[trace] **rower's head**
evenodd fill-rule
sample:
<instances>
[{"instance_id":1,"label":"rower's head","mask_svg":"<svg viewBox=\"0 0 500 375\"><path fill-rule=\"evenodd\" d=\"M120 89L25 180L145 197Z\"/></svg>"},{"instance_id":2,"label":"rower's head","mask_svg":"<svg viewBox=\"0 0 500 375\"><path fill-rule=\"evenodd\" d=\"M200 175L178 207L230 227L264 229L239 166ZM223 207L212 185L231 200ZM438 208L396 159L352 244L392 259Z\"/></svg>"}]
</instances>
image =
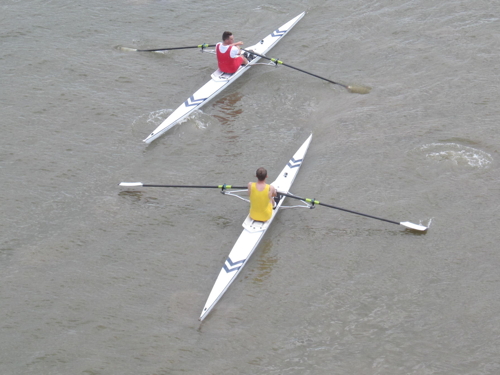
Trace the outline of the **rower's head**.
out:
<instances>
[{"instance_id":1,"label":"rower's head","mask_svg":"<svg viewBox=\"0 0 500 375\"><path fill-rule=\"evenodd\" d=\"M230 44L234 43L234 37L232 33L233 32L228 31L224 31L222 37L222 41L226 44Z\"/></svg>"},{"instance_id":2,"label":"rower's head","mask_svg":"<svg viewBox=\"0 0 500 375\"><path fill-rule=\"evenodd\" d=\"M267 170L265 168L261 167L257 169L256 173L256 177L257 177L259 181L264 181L267 177Z\"/></svg>"}]
</instances>

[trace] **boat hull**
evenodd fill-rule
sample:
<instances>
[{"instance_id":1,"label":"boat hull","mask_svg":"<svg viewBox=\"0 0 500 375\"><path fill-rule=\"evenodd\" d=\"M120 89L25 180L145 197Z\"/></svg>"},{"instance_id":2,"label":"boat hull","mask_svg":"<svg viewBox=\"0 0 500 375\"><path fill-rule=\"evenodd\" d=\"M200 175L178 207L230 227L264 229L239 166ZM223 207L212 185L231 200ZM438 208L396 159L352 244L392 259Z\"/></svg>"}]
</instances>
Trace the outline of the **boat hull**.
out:
<instances>
[{"instance_id":1,"label":"boat hull","mask_svg":"<svg viewBox=\"0 0 500 375\"><path fill-rule=\"evenodd\" d=\"M202 321L209 313L235 279L256 248L278 212L285 198L283 195L273 212L271 219L265 222L254 221L248 215L242 225L244 229L234 245L219 274L200 316L199 320ZM303 144L288 162L277 178L272 184L278 192L288 193L291 186L301 166L310 143L312 134Z\"/></svg>"}]
</instances>

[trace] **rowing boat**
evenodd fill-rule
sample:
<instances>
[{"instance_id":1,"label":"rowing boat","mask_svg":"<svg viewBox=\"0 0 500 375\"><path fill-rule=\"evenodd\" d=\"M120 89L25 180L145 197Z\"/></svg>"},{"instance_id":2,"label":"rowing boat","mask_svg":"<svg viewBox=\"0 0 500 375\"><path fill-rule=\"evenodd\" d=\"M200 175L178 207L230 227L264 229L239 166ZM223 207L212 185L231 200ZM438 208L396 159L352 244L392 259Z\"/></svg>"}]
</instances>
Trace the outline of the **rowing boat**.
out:
<instances>
[{"instance_id":1,"label":"rowing boat","mask_svg":"<svg viewBox=\"0 0 500 375\"><path fill-rule=\"evenodd\" d=\"M218 276L206 302L199 319L201 322L207 316L240 272L256 248L274 219L280 208L306 207L310 209L316 206L322 206L402 226L413 231L422 233L427 231L428 227L406 221L400 222L379 217L323 203L315 199L300 197L289 193L289 191L302 164L313 135L307 139L293 156L272 184L276 189L280 198L269 220L265 222L254 221L248 215L242 225L244 229L233 247ZM212 185L169 185L147 184L140 182L122 182L118 185L125 187L172 188L204 188L220 189L223 194L234 196L247 201L249 200L238 195L238 192L248 192L247 186L238 186L226 184ZM289 207L282 206L283 200L287 197L301 201L304 205ZM230 189L242 189L238 191L230 191Z\"/></svg>"},{"instance_id":2,"label":"rowing boat","mask_svg":"<svg viewBox=\"0 0 500 375\"><path fill-rule=\"evenodd\" d=\"M199 109L211 99L217 95L260 60L261 56L257 56L247 64L240 67L235 73L231 74L224 73L217 69L211 76L211 80L197 91L182 104L166 119L146 138L142 141L146 143L150 143L159 137L175 125L182 121L196 110ZM263 55L267 52L291 30L305 14L305 11L274 31L256 44L247 48L259 54Z\"/></svg>"},{"instance_id":3,"label":"rowing boat","mask_svg":"<svg viewBox=\"0 0 500 375\"><path fill-rule=\"evenodd\" d=\"M286 196L282 196L273 212L272 216L267 222L260 222L252 220L248 214L242 225L244 229L232 249L220 272L203 309L199 320L202 321L209 313L235 279L256 248L274 219ZM288 193L291 186L301 166L313 135L311 134L289 161L277 178L272 184L279 193Z\"/></svg>"}]
</instances>

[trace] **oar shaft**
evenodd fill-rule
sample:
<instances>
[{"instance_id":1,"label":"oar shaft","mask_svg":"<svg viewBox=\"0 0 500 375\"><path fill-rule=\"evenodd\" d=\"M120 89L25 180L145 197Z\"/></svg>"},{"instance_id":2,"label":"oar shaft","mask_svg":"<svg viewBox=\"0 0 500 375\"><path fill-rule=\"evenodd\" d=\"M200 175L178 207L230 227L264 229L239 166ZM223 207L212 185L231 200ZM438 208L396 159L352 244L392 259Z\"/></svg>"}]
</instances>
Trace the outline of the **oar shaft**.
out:
<instances>
[{"instance_id":1,"label":"oar shaft","mask_svg":"<svg viewBox=\"0 0 500 375\"><path fill-rule=\"evenodd\" d=\"M337 85L339 85L347 89L348 89L348 86L342 84L317 75L313 73L308 72L299 68L286 64L283 62L277 59L268 57L251 51L250 50L242 49L243 50L251 54L255 55L273 62L276 64L284 65L285 66L315 77Z\"/></svg>"},{"instance_id":2,"label":"oar shaft","mask_svg":"<svg viewBox=\"0 0 500 375\"><path fill-rule=\"evenodd\" d=\"M227 184L216 185L208 185L210 186L204 185L170 185L148 184L144 184L140 182L122 182L118 185L125 187L150 187L173 188L204 188L227 189L247 189L247 186L235 186Z\"/></svg>"},{"instance_id":3,"label":"oar shaft","mask_svg":"<svg viewBox=\"0 0 500 375\"><path fill-rule=\"evenodd\" d=\"M195 185L158 185L144 184L143 187L153 187L174 188L214 188L219 189L223 188L228 189L247 189L247 186L243 187L236 186L230 185L219 185L215 186Z\"/></svg>"},{"instance_id":4,"label":"oar shaft","mask_svg":"<svg viewBox=\"0 0 500 375\"><path fill-rule=\"evenodd\" d=\"M215 45L213 44L203 44L195 46L177 47L166 48L152 49L139 49L135 50L138 52L150 52L161 51L172 50L185 49L200 48L215 47Z\"/></svg>"},{"instance_id":5,"label":"oar shaft","mask_svg":"<svg viewBox=\"0 0 500 375\"><path fill-rule=\"evenodd\" d=\"M363 216L370 218L379 220L398 225L400 225L400 223L395 221L390 220L374 216L358 212L342 208L331 205L318 202L317 204L328 207L347 212Z\"/></svg>"},{"instance_id":6,"label":"oar shaft","mask_svg":"<svg viewBox=\"0 0 500 375\"><path fill-rule=\"evenodd\" d=\"M339 85L347 89L348 89L348 86L345 85L337 82L335 82L326 78L322 77L310 72L308 72L296 67L282 63L281 64L296 70L310 75L315 77L326 81L333 84Z\"/></svg>"},{"instance_id":7,"label":"oar shaft","mask_svg":"<svg viewBox=\"0 0 500 375\"><path fill-rule=\"evenodd\" d=\"M346 209L323 203L321 203L318 201L313 199L307 198L303 198L289 194L283 193L278 193L281 195L300 200L310 203L327 207L343 211L350 213L359 215L374 219L375 219L395 224L400 225L400 223L395 221L390 220L362 213Z\"/></svg>"}]
</instances>

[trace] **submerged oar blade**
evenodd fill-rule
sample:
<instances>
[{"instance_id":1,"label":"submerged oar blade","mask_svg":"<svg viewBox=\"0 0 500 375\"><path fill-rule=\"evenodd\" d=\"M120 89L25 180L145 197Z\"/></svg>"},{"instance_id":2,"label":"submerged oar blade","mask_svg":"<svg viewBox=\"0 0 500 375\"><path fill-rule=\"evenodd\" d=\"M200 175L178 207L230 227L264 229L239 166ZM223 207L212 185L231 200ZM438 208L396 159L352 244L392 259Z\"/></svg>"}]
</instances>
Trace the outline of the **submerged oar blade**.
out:
<instances>
[{"instance_id":1,"label":"submerged oar blade","mask_svg":"<svg viewBox=\"0 0 500 375\"><path fill-rule=\"evenodd\" d=\"M366 94L370 93L371 89L370 87L359 86L355 85L349 85L348 87L347 85L347 90L352 93L362 94Z\"/></svg>"},{"instance_id":2,"label":"submerged oar blade","mask_svg":"<svg viewBox=\"0 0 500 375\"><path fill-rule=\"evenodd\" d=\"M122 182L118 185L120 186L129 187L142 187L143 185L143 183L139 182Z\"/></svg>"},{"instance_id":3,"label":"submerged oar blade","mask_svg":"<svg viewBox=\"0 0 500 375\"><path fill-rule=\"evenodd\" d=\"M410 222L400 222L400 225L407 227L407 228L419 231L425 231L429 228L422 225L415 224Z\"/></svg>"}]
</instances>

